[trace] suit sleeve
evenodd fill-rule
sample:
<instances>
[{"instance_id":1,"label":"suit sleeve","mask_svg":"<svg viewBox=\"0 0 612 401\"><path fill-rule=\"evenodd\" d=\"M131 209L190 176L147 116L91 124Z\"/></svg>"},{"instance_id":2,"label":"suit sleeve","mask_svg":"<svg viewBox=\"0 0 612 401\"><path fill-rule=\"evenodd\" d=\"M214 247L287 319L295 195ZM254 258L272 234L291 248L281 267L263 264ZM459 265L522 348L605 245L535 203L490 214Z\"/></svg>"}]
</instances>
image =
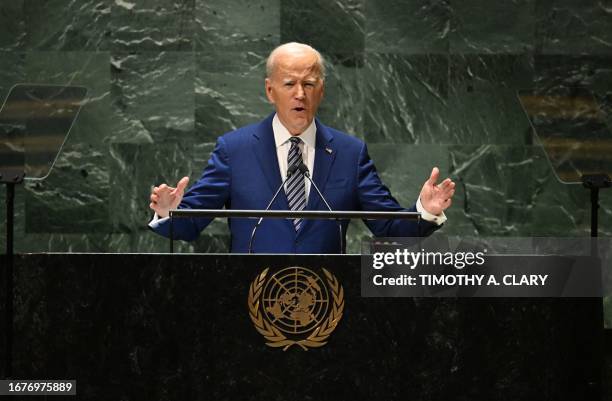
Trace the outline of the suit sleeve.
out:
<instances>
[{"instance_id":1,"label":"suit sleeve","mask_svg":"<svg viewBox=\"0 0 612 401\"><path fill-rule=\"evenodd\" d=\"M395 198L391 195L390 191L382 182L376 170L375 166L368 153L367 148L364 142L361 149L357 168L358 198L361 210L374 211L401 211L416 212L416 204L409 209L402 208ZM365 220L364 222L376 237L408 237L427 236L434 232L439 226L423 220L419 222L407 220Z\"/></svg>"},{"instance_id":2,"label":"suit sleeve","mask_svg":"<svg viewBox=\"0 0 612 401\"><path fill-rule=\"evenodd\" d=\"M201 177L185 194L178 208L181 209L220 209L229 204L231 179L231 173L229 159L227 152L226 144L222 136L220 137L208 161L207 166L203 172ZM203 229L213 220L209 218L174 218L174 238L190 241L195 240ZM170 225L169 218L156 226L153 230L157 233L169 238L170 230Z\"/></svg>"}]
</instances>

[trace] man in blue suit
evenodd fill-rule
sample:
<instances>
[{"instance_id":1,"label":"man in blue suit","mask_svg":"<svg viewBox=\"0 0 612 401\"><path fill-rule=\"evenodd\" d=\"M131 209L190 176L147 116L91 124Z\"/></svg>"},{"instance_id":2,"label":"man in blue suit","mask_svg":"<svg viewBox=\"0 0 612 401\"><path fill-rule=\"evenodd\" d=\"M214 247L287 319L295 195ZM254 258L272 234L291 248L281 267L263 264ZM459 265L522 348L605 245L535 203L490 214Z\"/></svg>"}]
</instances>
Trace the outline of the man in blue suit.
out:
<instances>
[{"instance_id":1,"label":"man in blue suit","mask_svg":"<svg viewBox=\"0 0 612 401\"><path fill-rule=\"evenodd\" d=\"M315 116L324 93L325 66L322 56L310 46L297 43L287 43L274 49L267 60L266 95L277 111L261 122L237 129L220 137L200 179L185 193L189 178L184 176L174 188L163 184L154 188L150 197L150 208L156 212L150 227L160 235L169 236L168 212L173 208L212 209L228 208L237 209L265 209L289 171L296 171L294 165L305 165L333 210L405 211L392 196L380 179L363 141L322 124ZM341 247L337 222L329 220L307 220L265 219L258 229L252 251L260 253L341 253ZM423 219L420 223L404 220L365 221L373 234L378 237L419 236L429 235L445 221L444 210L450 206L455 184L448 178L438 184L439 170L434 168L429 179L425 182L417 202L409 211L420 211ZM274 210L327 210L324 202L300 172L291 175L271 207ZM231 251L243 253L248 251L252 231L256 221L249 219L230 219L229 224L232 238ZM193 240L210 223L210 219L181 219L174 221L174 233L176 239ZM341 221L343 237L350 221Z\"/></svg>"}]
</instances>

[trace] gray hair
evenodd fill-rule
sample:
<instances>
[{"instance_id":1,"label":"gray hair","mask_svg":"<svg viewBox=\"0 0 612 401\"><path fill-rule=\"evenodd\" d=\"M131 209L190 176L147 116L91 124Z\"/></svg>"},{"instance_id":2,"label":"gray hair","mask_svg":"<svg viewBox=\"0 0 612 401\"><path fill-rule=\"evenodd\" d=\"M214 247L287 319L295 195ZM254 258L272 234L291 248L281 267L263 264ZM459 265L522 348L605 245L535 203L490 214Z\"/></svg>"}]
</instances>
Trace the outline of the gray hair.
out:
<instances>
[{"instance_id":1,"label":"gray hair","mask_svg":"<svg viewBox=\"0 0 612 401\"><path fill-rule=\"evenodd\" d=\"M291 42L280 45L272 50L266 61L266 77L270 78L272 75L276 66L276 57L281 51L294 49L305 50L309 51L315 54L317 60L316 64L320 74L320 78L324 80L326 75L325 60L321 54L315 49L309 45L296 42Z\"/></svg>"}]
</instances>

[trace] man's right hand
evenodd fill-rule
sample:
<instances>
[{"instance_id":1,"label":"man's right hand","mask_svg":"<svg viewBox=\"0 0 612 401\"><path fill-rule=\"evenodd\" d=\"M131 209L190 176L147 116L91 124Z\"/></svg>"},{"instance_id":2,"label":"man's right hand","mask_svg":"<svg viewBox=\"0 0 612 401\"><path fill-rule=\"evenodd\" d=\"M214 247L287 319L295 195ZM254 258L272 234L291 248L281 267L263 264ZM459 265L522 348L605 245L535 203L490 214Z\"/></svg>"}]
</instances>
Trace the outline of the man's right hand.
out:
<instances>
[{"instance_id":1,"label":"man's right hand","mask_svg":"<svg viewBox=\"0 0 612 401\"><path fill-rule=\"evenodd\" d=\"M160 218L169 217L169 210L177 208L181 201L186 187L189 181L189 177L183 177L177 184L176 188L163 184L159 186L153 187L150 199L151 200L150 207Z\"/></svg>"}]
</instances>

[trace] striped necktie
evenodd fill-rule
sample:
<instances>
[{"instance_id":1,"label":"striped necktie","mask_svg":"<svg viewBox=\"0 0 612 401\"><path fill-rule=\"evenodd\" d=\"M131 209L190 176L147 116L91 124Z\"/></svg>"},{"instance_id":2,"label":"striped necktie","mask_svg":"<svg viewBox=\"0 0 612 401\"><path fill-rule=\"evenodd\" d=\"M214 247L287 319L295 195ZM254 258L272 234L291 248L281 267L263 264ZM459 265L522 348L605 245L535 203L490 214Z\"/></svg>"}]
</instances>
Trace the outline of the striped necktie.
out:
<instances>
[{"instance_id":1,"label":"striped necktie","mask_svg":"<svg viewBox=\"0 0 612 401\"><path fill-rule=\"evenodd\" d=\"M289 208L293 211L299 211L304 209L306 205L306 198L304 177L299 171L295 171L293 175L288 180L285 187L285 192L287 196ZM299 165L303 163L301 151L299 145L302 141L299 137L290 137L291 145L288 155L288 161L287 166L289 170L294 165ZM302 223L302 219L298 218L293 220L295 230L298 231Z\"/></svg>"}]
</instances>

